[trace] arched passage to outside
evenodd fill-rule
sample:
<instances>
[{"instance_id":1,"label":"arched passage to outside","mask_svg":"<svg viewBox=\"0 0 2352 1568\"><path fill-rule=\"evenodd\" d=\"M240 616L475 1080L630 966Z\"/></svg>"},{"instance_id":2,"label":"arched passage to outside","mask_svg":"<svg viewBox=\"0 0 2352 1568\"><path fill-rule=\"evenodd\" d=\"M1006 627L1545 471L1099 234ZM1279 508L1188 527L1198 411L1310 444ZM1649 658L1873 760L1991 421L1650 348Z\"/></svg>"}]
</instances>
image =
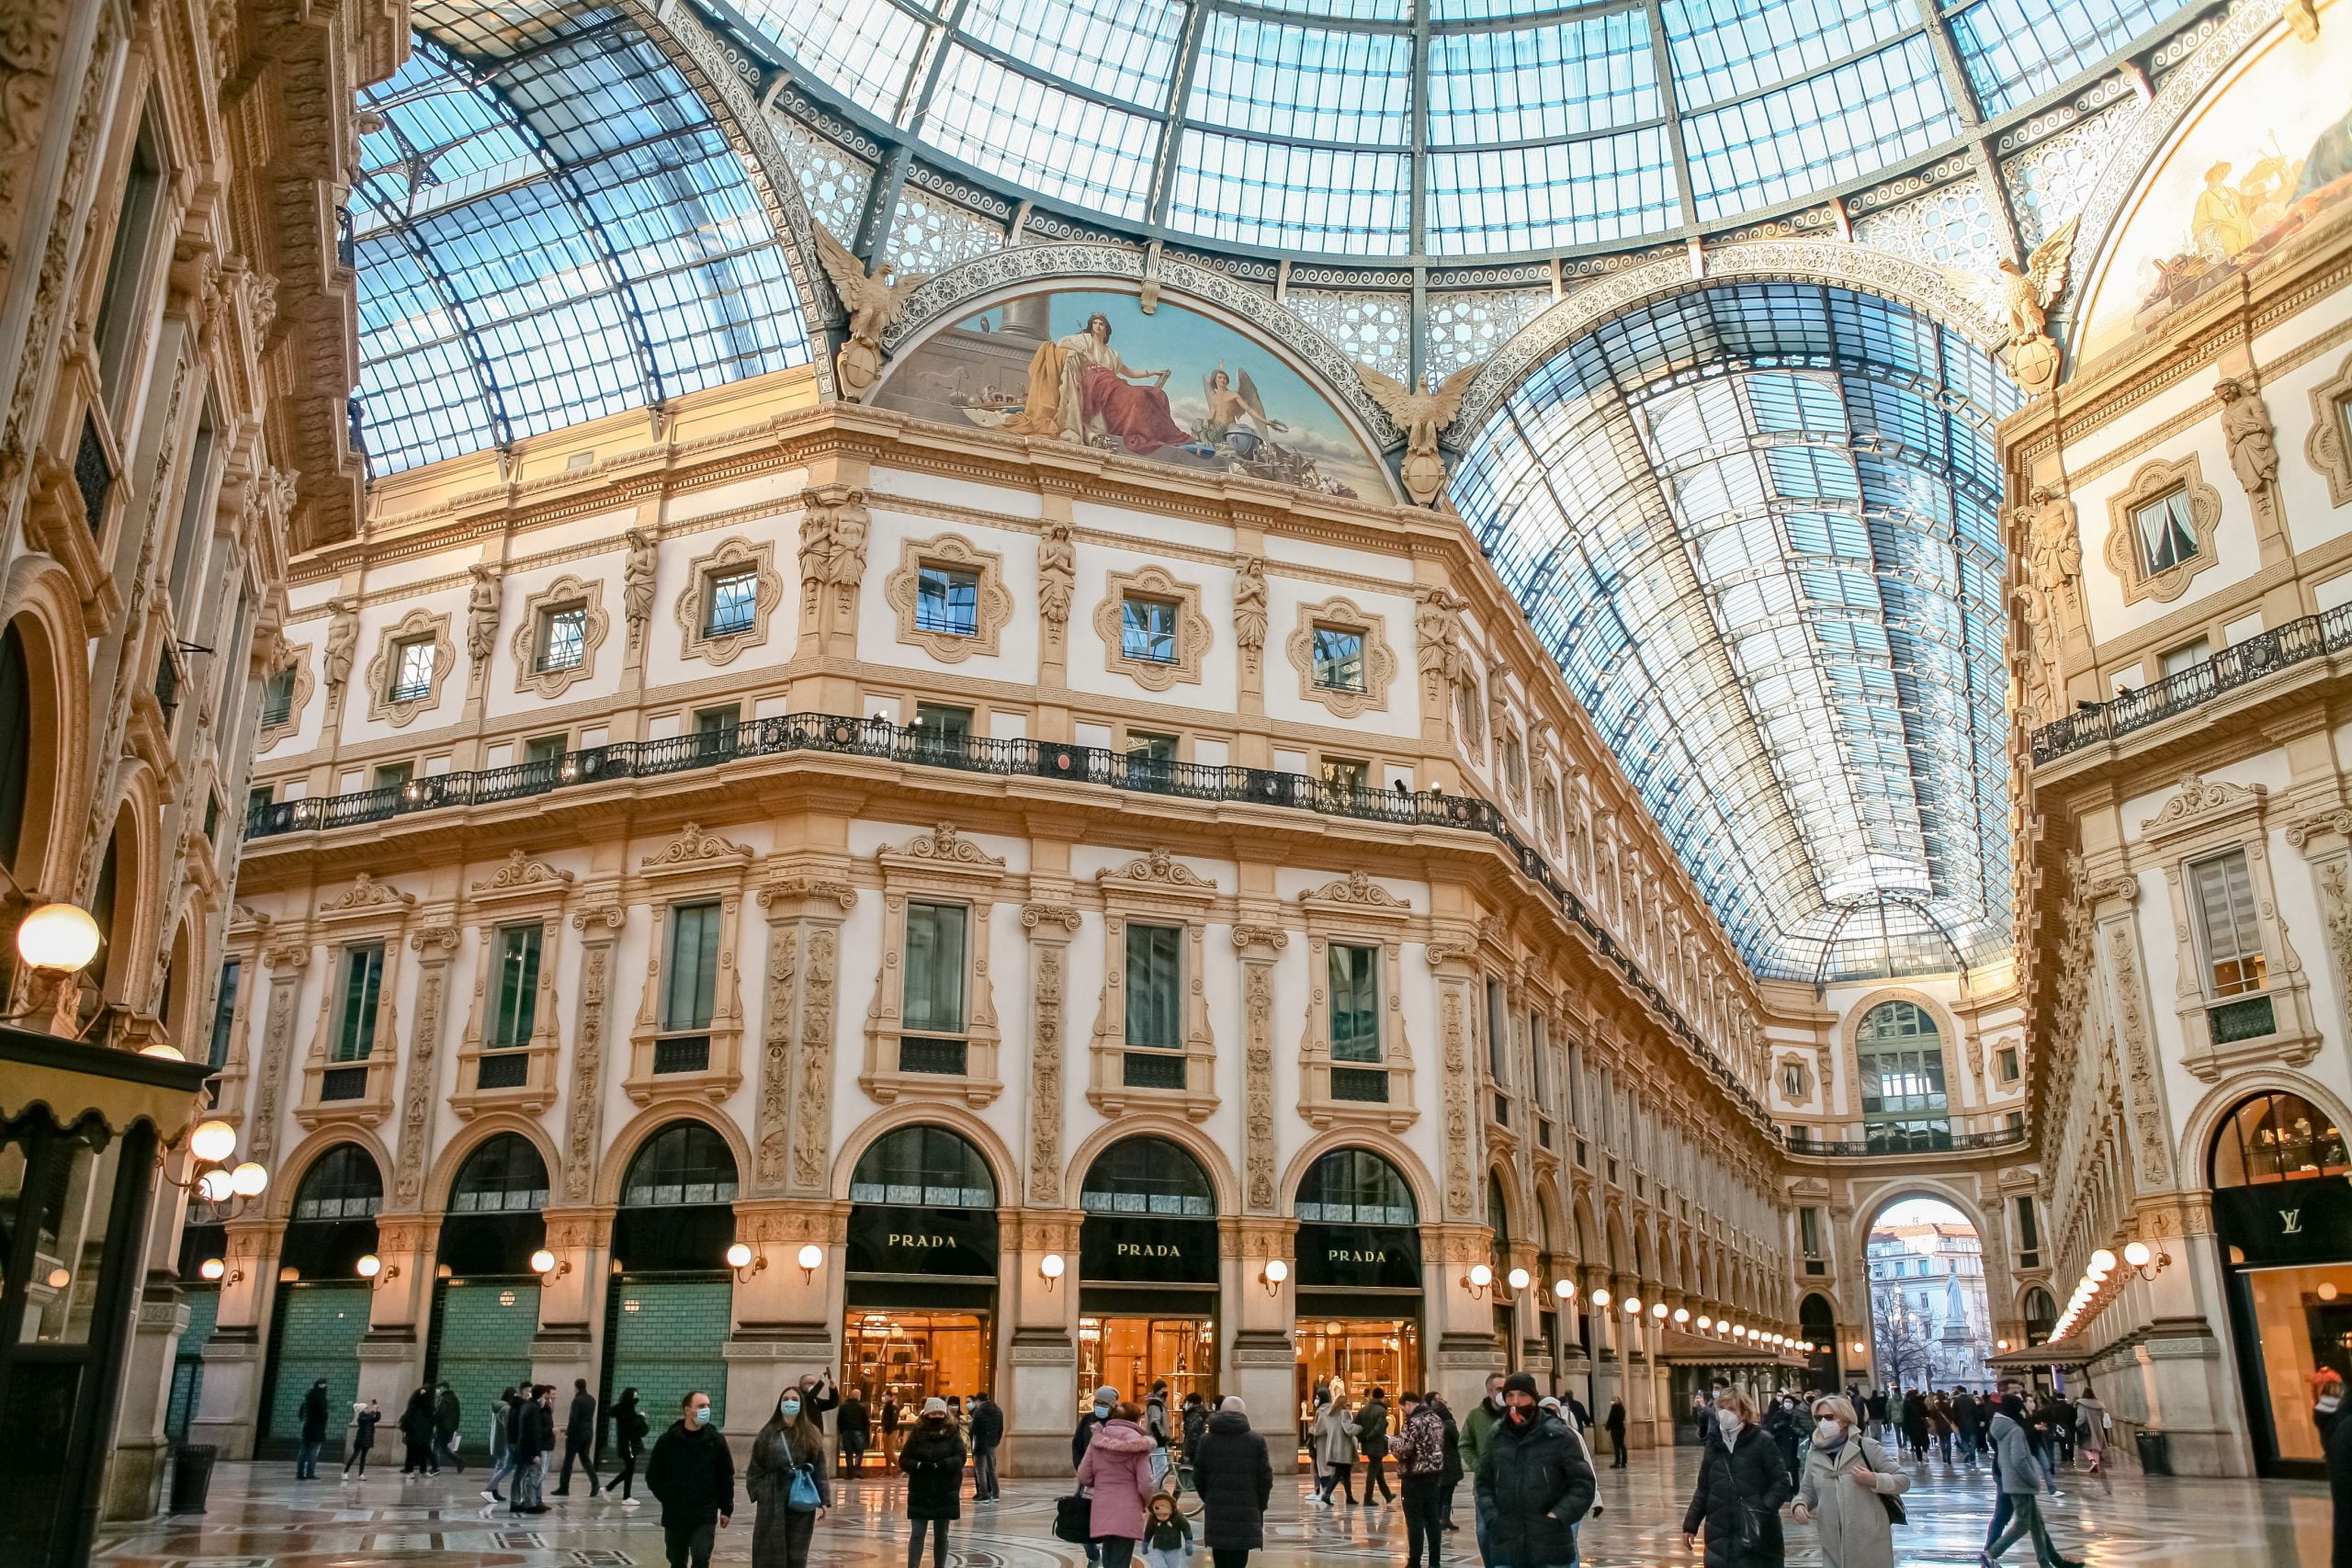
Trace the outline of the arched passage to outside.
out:
<instances>
[{"instance_id":1,"label":"arched passage to outside","mask_svg":"<svg viewBox=\"0 0 2352 1568\"><path fill-rule=\"evenodd\" d=\"M1914 1196L1890 1201L1873 1220L1868 1232L1867 1260L1872 1347L1878 1384L1897 1390L1991 1387L1993 1378L1985 1359L1994 1348L1984 1282L1982 1237L1973 1223L1955 1206L1939 1199Z\"/></svg>"},{"instance_id":2,"label":"arched passage to outside","mask_svg":"<svg viewBox=\"0 0 2352 1568\"><path fill-rule=\"evenodd\" d=\"M1080 1390L1112 1386L1140 1404L1160 1384L1171 1430L1187 1394L1213 1397L1216 1392L1219 1252L1215 1187L1194 1154L1170 1137L1146 1134L1123 1139L1094 1157L1081 1186Z\"/></svg>"},{"instance_id":3,"label":"arched passage to outside","mask_svg":"<svg viewBox=\"0 0 2352 1568\"><path fill-rule=\"evenodd\" d=\"M292 1454L300 1433L302 1400L313 1385L323 1381L330 1417L348 1412L358 1393L359 1345L368 1326L371 1288L356 1272L357 1261L377 1249L377 1215L383 1199L382 1175L371 1153L356 1143L341 1143L324 1149L304 1168L297 1182L279 1255L280 1274L269 1330L257 1456Z\"/></svg>"}]
</instances>

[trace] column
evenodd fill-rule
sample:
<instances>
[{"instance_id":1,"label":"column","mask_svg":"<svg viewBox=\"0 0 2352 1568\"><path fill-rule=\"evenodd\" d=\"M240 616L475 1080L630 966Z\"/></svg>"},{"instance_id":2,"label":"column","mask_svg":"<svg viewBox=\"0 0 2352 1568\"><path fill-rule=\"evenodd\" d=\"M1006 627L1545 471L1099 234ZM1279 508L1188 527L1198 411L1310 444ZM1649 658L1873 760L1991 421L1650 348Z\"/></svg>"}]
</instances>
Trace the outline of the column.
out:
<instances>
[{"instance_id":1,"label":"column","mask_svg":"<svg viewBox=\"0 0 2352 1568\"><path fill-rule=\"evenodd\" d=\"M1510 1347L1512 1365L1532 1374L1543 1392L1552 1392L1554 1363L1553 1348L1542 1336L1543 1309L1550 1283L1541 1277L1539 1246L1532 1239L1514 1242L1510 1250L1506 1268L1524 1269L1529 1280L1526 1288L1516 1292L1513 1306L1516 1344Z\"/></svg>"},{"instance_id":2,"label":"column","mask_svg":"<svg viewBox=\"0 0 2352 1568\"><path fill-rule=\"evenodd\" d=\"M130 1327L100 1505L102 1518L131 1519L151 1517L160 1507L166 1446L164 1425L177 1344L188 1319L173 1266L187 1201L176 1189L162 1187L150 1209L142 1259L143 1281ZM191 1163L184 1154L171 1153L164 1157L184 1172Z\"/></svg>"},{"instance_id":3,"label":"column","mask_svg":"<svg viewBox=\"0 0 2352 1568\"><path fill-rule=\"evenodd\" d=\"M737 1242L752 1248L752 1262L738 1271L732 1302L733 1330L724 1350L728 1371L728 1411L748 1413L729 1422L728 1435L741 1462L748 1461L751 1441L784 1387L806 1373L828 1372L838 1383L848 1203L801 1200L746 1200L735 1203ZM820 1249L813 1269L802 1260L805 1247Z\"/></svg>"},{"instance_id":4,"label":"column","mask_svg":"<svg viewBox=\"0 0 2352 1568\"><path fill-rule=\"evenodd\" d=\"M543 1212L547 1249L554 1258L554 1267L541 1278L538 1323L532 1345L532 1377L558 1390L557 1407L563 1408L574 1379L586 1378L594 1389L597 1382L605 1292L610 1271L614 1207L551 1207Z\"/></svg>"},{"instance_id":5,"label":"column","mask_svg":"<svg viewBox=\"0 0 2352 1568\"><path fill-rule=\"evenodd\" d=\"M190 1420L189 1442L217 1445L223 1458L250 1459L255 1437L266 1349L264 1331L275 1303L278 1264L285 1227L284 1221L256 1220L230 1222L223 1258L228 1270L221 1282L216 1330L206 1348L198 1407Z\"/></svg>"},{"instance_id":6,"label":"column","mask_svg":"<svg viewBox=\"0 0 2352 1568\"><path fill-rule=\"evenodd\" d=\"M1489 1259L1492 1234L1484 1224L1429 1224L1422 1225L1426 1335L1434 1350L1430 1359L1431 1382L1457 1413L1467 1414L1484 1396L1487 1377L1508 1370L1508 1348L1497 1341L1494 1329L1492 1291L1474 1296L1467 1276L1471 1266Z\"/></svg>"},{"instance_id":7,"label":"column","mask_svg":"<svg viewBox=\"0 0 2352 1568\"><path fill-rule=\"evenodd\" d=\"M1254 1429L1266 1438L1278 1475L1286 1472L1284 1457L1295 1450L1298 1438L1294 1414L1297 1351L1292 1330L1295 1316L1295 1221L1276 1216L1227 1217L1221 1224L1221 1335L1224 1341L1220 1389L1242 1397ZM1269 1282L1270 1264L1282 1263L1283 1280Z\"/></svg>"},{"instance_id":8,"label":"column","mask_svg":"<svg viewBox=\"0 0 2352 1568\"><path fill-rule=\"evenodd\" d=\"M368 1328L358 1345L358 1399L374 1398L392 1420L424 1376L424 1327L430 1303L438 1224L420 1214L379 1217L376 1255L383 1266L372 1283ZM333 1453L335 1437L349 1412L329 1410L329 1452Z\"/></svg>"},{"instance_id":9,"label":"column","mask_svg":"<svg viewBox=\"0 0 2352 1568\"><path fill-rule=\"evenodd\" d=\"M1591 1340L1591 1409L1597 1428L1605 1422L1611 1399L1627 1399L1630 1421L1630 1401L1624 1389L1624 1366L1620 1353L1622 1313L1617 1308L1617 1291L1611 1277L1604 1267L1588 1264L1578 1270L1580 1308L1588 1314ZM1608 1289L1611 1299L1605 1307L1593 1304L1594 1290Z\"/></svg>"},{"instance_id":10,"label":"column","mask_svg":"<svg viewBox=\"0 0 2352 1568\"><path fill-rule=\"evenodd\" d=\"M1069 1440L1075 1422L1078 1364L1075 1336L1081 1213L1073 1209L1007 1211L999 1223L1007 1232L999 1283L999 1365L1003 1371L998 1398L1007 1416L1007 1432L1000 1464L1005 1476L1067 1476L1069 1472ZM1063 1260L1059 1278L1046 1276L1040 1267L1048 1255Z\"/></svg>"}]
</instances>

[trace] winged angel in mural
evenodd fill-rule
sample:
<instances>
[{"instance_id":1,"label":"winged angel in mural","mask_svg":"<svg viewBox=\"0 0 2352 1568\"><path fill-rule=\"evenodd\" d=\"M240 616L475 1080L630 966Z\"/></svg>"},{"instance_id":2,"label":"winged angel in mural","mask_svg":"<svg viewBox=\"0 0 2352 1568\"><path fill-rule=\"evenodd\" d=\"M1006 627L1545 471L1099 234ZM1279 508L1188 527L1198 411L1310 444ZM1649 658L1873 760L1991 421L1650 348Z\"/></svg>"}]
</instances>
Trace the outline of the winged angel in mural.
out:
<instances>
[{"instance_id":1,"label":"winged angel in mural","mask_svg":"<svg viewBox=\"0 0 2352 1568\"><path fill-rule=\"evenodd\" d=\"M881 367L880 337L902 310L908 296L931 276L927 274L892 274L887 267L881 276L869 276L864 265L850 249L820 225L812 225L818 254L847 314L845 339L836 357L836 372L842 393L853 400L863 400L877 382Z\"/></svg>"},{"instance_id":2,"label":"winged angel in mural","mask_svg":"<svg viewBox=\"0 0 2352 1568\"><path fill-rule=\"evenodd\" d=\"M1432 391L1419 391L1360 364L1355 367L1366 390L1406 434L1407 447L1400 476L1409 497L1417 505L1430 506L1443 487L1446 469L1438 451L1438 437L1457 418L1464 395L1484 362L1458 368Z\"/></svg>"},{"instance_id":3,"label":"winged angel in mural","mask_svg":"<svg viewBox=\"0 0 2352 1568\"><path fill-rule=\"evenodd\" d=\"M2069 282L2072 254L2080 216L2071 218L2033 248L2023 266L2004 257L1996 276L1988 280L1982 275L1945 267L1945 276L1965 295L1984 299L2005 321L2009 339L2002 355L2021 389L2032 396L2046 392L2054 384L2058 368L2057 350L2047 331L2048 310Z\"/></svg>"}]
</instances>

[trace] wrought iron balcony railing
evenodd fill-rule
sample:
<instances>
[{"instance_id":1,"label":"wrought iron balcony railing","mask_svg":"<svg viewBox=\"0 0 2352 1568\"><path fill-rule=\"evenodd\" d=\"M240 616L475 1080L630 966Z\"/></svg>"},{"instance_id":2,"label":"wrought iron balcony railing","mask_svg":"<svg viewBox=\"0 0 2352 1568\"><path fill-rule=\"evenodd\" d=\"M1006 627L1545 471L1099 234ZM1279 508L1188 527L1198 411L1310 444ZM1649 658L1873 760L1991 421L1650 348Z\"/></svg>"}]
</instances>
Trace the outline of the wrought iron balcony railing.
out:
<instances>
[{"instance_id":1,"label":"wrought iron balcony railing","mask_svg":"<svg viewBox=\"0 0 2352 1568\"><path fill-rule=\"evenodd\" d=\"M2202 705L2223 694L2290 667L2352 648L2352 604L2346 604L2275 627L2228 647L2204 661L2102 704L2088 705L2034 731L2032 741L2033 762L2042 764L2102 740L2115 739Z\"/></svg>"},{"instance_id":2,"label":"wrought iron balcony railing","mask_svg":"<svg viewBox=\"0 0 2352 1568\"><path fill-rule=\"evenodd\" d=\"M2029 1131L2024 1125L1973 1132L1935 1134L1925 1137L1914 1135L1856 1141L1821 1141L1797 1134L1783 1140L1790 1154L1813 1156L1879 1158L1914 1155L1974 1151L2006 1147L2027 1142Z\"/></svg>"},{"instance_id":3,"label":"wrought iron balcony railing","mask_svg":"<svg viewBox=\"0 0 2352 1568\"><path fill-rule=\"evenodd\" d=\"M1555 873L1540 852L1518 837L1502 812L1484 799L1442 792L1347 788L1306 775L1262 769L1155 761L1099 748L1025 739L940 736L914 726L820 713L764 717L714 731L591 748L508 767L419 778L384 788L254 806L245 820L248 840L365 826L424 812L520 800L594 784L668 775L752 758L811 751L1003 776L1039 777L1177 798L1301 809L1332 817L1407 826L1465 829L1492 837L1589 939L1597 950L1714 1073L1729 1095L1761 1118L1765 1110L1641 967Z\"/></svg>"}]
</instances>

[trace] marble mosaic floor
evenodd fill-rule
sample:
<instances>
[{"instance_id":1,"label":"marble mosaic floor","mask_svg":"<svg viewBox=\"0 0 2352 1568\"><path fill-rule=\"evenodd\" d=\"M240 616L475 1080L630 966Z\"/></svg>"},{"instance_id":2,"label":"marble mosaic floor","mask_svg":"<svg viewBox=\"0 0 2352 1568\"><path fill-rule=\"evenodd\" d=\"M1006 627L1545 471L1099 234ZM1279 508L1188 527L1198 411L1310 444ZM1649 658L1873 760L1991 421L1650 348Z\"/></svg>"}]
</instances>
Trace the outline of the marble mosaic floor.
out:
<instances>
[{"instance_id":1,"label":"marble mosaic floor","mask_svg":"<svg viewBox=\"0 0 2352 1568\"><path fill-rule=\"evenodd\" d=\"M405 1483L393 1471L345 1486L328 1469L316 1483L296 1483L286 1463L223 1465L215 1475L208 1514L105 1529L95 1559L114 1568L332 1568L358 1563L513 1565L516 1568L624 1568L663 1562L655 1506L629 1509L578 1495L533 1518L514 1518L479 1501L479 1471ZM2111 1496L2073 1483L2044 1508L2061 1550L2106 1568L2326 1568L2330 1511L2324 1486L2309 1483L2142 1479L2119 1476ZM1601 1471L1602 1516L1585 1526L1584 1560L1598 1568L1695 1563L1679 1547L1679 1520L1696 1471L1694 1452L1637 1454L1625 1471ZM1393 1507L1305 1507L1303 1483L1279 1483L1260 1568L1403 1562L1403 1522ZM1080 1550L1051 1540L1053 1482L1006 1482L1003 1502L978 1507L967 1501L952 1540L961 1568L1068 1568L1083 1561ZM1993 1500L1981 1472L1934 1462L1914 1472L1909 1526L1897 1530L1899 1561L1929 1568L1974 1563ZM904 1559L898 1488L877 1481L845 1487L844 1504L819 1528L812 1562L816 1568L893 1568ZM749 1562L750 1518L721 1533L716 1562ZM1466 1490L1456 1507L1464 1527L1448 1559L1475 1563ZM1810 1529L1790 1526L1791 1564L1818 1564ZM2030 1548L2018 1546L2007 1561L2030 1564Z\"/></svg>"}]
</instances>

